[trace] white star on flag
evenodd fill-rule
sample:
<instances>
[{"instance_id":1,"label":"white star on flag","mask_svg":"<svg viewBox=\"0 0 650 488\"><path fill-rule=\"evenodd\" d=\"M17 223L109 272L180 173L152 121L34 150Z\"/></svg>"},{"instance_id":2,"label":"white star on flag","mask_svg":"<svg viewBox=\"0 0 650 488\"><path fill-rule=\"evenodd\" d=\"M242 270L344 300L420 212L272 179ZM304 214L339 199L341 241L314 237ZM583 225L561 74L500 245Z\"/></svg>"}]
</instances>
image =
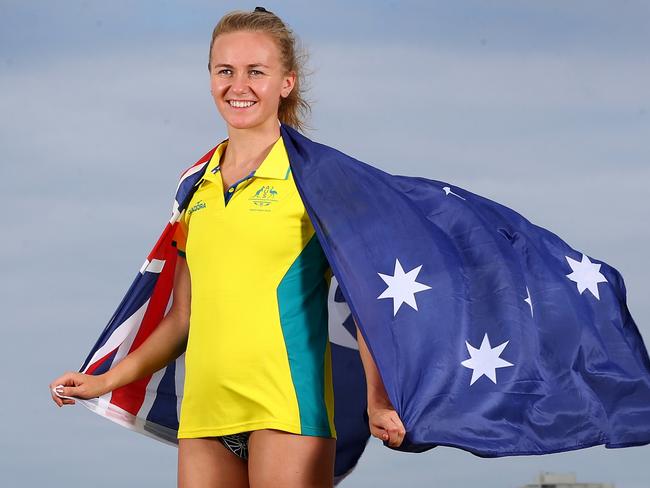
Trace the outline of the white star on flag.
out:
<instances>
[{"instance_id":1,"label":"white star on flag","mask_svg":"<svg viewBox=\"0 0 650 488\"><path fill-rule=\"evenodd\" d=\"M393 276L380 273L378 274L388 286L377 299L388 298L393 298L394 317L403 303L410 305L413 309L418 310L414 294L420 291L430 289L431 287L415 281L422 265L415 268L407 273L405 273L398 259L396 259L394 274Z\"/></svg>"},{"instance_id":2,"label":"white star on flag","mask_svg":"<svg viewBox=\"0 0 650 488\"><path fill-rule=\"evenodd\" d=\"M466 345L471 358L461 362L462 365L473 370L470 386L477 380L484 375L491 379L494 384L496 384L496 369L506 367L513 366L513 364L504 360L499 357L509 340L494 348L491 347L487 333L486 333L481 344L480 349L476 349L466 341Z\"/></svg>"},{"instance_id":3,"label":"white star on flag","mask_svg":"<svg viewBox=\"0 0 650 488\"><path fill-rule=\"evenodd\" d=\"M531 312L531 317L533 316L533 312L532 301L528 287L526 285L527 297L524 301L529 304Z\"/></svg>"},{"instance_id":4,"label":"white star on flag","mask_svg":"<svg viewBox=\"0 0 650 488\"><path fill-rule=\"evenodd\" d=\"M573 272L565 276L577 283L577 289L581 295L586 288L599 300L598 283L608 281L600 272L601 264L592 263L586 255L582 254L582 259L580 262L573 259L568 256L565 256Z\"/></svg>"},{"instance_id":5,"label":"white star on flag","mask_svg":"<svg viewBox=\"0 0 650 488\"><path fill-rule=\"evenodd\" d=\"M442 188L445 192L447 197L450 194L455 195L455 196L464 200L466 200L465 198L453 192L450 187L446 186Z\"/></svg>"}]
</instances>

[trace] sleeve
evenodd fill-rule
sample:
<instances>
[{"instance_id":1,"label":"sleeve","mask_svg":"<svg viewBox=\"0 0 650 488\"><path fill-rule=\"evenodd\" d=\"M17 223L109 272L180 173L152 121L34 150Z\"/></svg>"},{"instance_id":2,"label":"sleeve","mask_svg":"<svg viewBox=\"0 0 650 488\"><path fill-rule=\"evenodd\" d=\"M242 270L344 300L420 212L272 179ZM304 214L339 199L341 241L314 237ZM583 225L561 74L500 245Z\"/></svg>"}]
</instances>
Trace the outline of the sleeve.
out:
<instances>
[{"instance_id":1,"label":"sleeve","mask_svg":"<svg viewBox=\"0 0 650 488\"><path fill-rule=\"evenodd\" d=\"M178 255L185 258L186 254L186 245L188 229L186 219L186 211L184 210L177 222L174 234L172 243L177 249Z\"/></svg>"}]
</instances>

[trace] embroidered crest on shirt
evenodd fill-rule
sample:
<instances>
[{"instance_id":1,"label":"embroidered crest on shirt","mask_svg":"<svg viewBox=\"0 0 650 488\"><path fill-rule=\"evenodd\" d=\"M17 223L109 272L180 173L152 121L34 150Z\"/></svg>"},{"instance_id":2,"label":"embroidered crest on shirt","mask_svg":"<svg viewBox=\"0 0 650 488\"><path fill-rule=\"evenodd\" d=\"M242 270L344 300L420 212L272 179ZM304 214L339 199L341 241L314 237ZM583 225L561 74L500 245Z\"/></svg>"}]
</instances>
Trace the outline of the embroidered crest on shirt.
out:
<instances>
[{"instance_id":1,"label":"embroidered crest on shirt","mask_svg":"<svg viewBox=\"0 0 650 488\"><path fill-rule=\"evenodd\" d=\"M273 204L278 201L278 192L270 185L262 185L249 199L253 206L248 210L257 211L270 211Z\"/></svg>"}]
</instances>

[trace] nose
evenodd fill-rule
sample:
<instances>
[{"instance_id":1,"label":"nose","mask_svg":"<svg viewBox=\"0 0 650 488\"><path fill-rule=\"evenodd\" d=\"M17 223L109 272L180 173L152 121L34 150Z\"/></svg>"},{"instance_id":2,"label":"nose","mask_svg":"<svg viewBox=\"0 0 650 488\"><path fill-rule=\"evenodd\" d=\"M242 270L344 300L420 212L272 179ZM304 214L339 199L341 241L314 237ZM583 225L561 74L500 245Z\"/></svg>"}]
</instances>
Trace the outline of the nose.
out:
<instances>
[{"instance_id":1,"label":"nose","mask_svg":"<svg viewBox=\"0 0 650 488\"><path fill-rule=\"evenodd\" d=\"M232 81L231 90L235 93L239 95L246 93L249 91L248 83L248 79L245 74L240 74L233 76Z\"/></svg>"}]
</instances>

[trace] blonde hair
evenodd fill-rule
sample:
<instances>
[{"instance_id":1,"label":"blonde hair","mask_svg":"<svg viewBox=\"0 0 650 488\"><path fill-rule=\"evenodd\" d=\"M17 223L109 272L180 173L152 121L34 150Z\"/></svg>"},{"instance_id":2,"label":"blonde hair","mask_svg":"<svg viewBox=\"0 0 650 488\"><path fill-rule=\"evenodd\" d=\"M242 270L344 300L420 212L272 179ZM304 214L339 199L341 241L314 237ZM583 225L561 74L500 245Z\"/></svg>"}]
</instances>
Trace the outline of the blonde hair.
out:
<instances>
[{"instance_id":1,"label":"blonde hair","mask_svg":"<svg viewBox=\"0 0 650 488\"><path fill-rule=\"evenodd\" d=\"M262 32L270 35L278 47L281 61L285 74L294 71L296 75L294 87L286 98L281 98L278 110L278 117L281 122L303 132L306 127L305 119L311 112L311 105L304 97L306 91L305 80L305 65L308 55L301 47L297 49L297 39L292 30L277 16L261 7L257 7L253 12L233 11L228 13L221 18L213 30L209 54L208 69L211 70L211 58L213 45L217 36L231 32L244 31Z\"/></svg>"}]
</instances>

